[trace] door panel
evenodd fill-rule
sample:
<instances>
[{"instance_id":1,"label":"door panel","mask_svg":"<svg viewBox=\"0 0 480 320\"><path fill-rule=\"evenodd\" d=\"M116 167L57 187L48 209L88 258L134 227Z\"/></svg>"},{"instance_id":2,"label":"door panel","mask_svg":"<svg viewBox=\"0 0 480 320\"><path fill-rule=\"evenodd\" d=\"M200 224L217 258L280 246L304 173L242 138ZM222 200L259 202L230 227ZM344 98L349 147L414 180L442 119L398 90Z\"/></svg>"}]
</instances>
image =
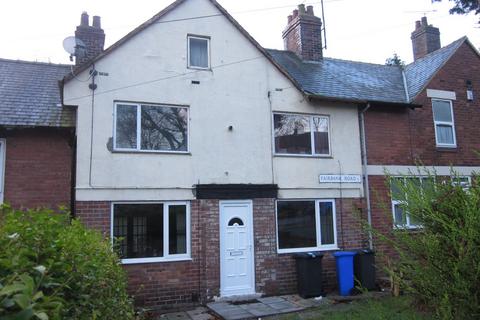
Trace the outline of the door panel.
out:
<instances>
[{"instance_id":1,"label":"door panel","mask_svg":"<svg viewBox=\"0 0 480 320\"><path fill-rule=\"evenodd\" d=\"M251 201L222 201L220 204L220 225L221 285L221 292L222 296L253 294L255 292L254 287L254 261L252 213L252 205Z\"/></svg>"}]
</instances>

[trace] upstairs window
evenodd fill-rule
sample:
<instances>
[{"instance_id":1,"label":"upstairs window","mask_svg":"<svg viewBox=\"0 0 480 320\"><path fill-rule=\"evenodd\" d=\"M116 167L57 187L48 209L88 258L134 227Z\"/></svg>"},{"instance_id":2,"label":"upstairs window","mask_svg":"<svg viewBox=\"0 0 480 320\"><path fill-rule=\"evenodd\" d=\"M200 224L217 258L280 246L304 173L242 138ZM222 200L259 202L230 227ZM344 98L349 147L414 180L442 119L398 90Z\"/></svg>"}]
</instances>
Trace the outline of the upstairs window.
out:
<instances>
[{"instance_id":1,"label":"upstairs window","mask_svg":"<svg viewBox=\"0 0 480 320\"><path fill-rule=\"evenodd\" d=\"M330 156L329 118L325 116L308 115L286 114L275 113L273 116L274 126L275 152L277 154L299 155L326 156Z\"/></svg>"},{"instance_id":2,"label":"upstairs window","mask_svg":"<svg viewBox=\"0 0 480 320\"><path fill-rule=\"evenodd\" d=\"M188 108L163 105L124 103L115 103L114 149L120 151L172 152L188 152Z\"/></svg>"},{"instance_id":3,"label":"upstairs window","mask_svg":"<svg viewBox=\"0 0 480 320\"><path fill-rule=\"evenodd\" d=\"M452 103L450 100L445 100L433 99L432 102L434 123L435 127L436 145L440 147L456 147L456 142L454 122Z\"/></svg>"},{"instance_id":4,"label":"upstairs window","mask_svg":"<svg viewBox=\"0 0 480 320\"><path fill-rule=\"evenodd\" d=\"M210 59L209 55L210 47L210 39L206 37L192 36L188 36L188 68L205 69L210 69Z\"/></svg>"}]
</instances>

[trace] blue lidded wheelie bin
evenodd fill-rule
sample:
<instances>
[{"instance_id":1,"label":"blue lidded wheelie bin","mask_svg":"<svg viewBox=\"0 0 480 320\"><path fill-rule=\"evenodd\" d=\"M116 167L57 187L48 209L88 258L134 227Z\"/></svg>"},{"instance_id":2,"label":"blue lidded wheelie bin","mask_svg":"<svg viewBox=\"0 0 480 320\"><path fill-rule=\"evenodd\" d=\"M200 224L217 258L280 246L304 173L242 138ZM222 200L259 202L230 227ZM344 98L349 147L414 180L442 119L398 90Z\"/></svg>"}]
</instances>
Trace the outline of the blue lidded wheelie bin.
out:
<instances>
[{"instance_id":1,"label":"blue lidded wheelie bin","mask_svg":"<svg viewBox=\"0 0 480 320\"><path fill-rule=\"evenodd\" d=\"M337 278L339 290L340 295L345 296L350 295L351 291L354 287L354 278L353 259L356 253L357 252L351 251L340 251L333 254L336 259Z\"/></svg>"}]
</instances>

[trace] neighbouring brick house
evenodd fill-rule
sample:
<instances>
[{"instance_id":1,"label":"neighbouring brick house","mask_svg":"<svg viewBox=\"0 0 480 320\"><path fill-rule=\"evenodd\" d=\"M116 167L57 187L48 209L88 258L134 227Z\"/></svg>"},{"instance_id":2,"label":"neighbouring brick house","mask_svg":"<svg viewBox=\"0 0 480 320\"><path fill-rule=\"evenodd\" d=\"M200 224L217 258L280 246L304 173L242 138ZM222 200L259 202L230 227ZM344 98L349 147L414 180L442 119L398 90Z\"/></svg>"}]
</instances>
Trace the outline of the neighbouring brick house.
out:
<instances>
[{"instance_id":1,"label":"neighbouring brick house","mask_svg":"<svg viewBox=\"0 0 480 320\"><path fill-rule=\"evenodd\" d=\"M164 308L204 302L220 297L257 294L274 295L296 292L295 252L324 251L324 284L327 291L335 289L335 271L332 251L376 246L362 230L359 216L388 231L394 229L393 217L403 217L400 212L385 215L380 209L382 201L396 210L385 182L384 168L395 174L408 174L418 160L445 171L450 164L467 176L478 166L473 150L478 146L476 97L466 95L480 85L478 54L466 37L440 49L439 31L422 18L412 36L416 61L408 66L387 66L328 58L322 55L321 20L314 15L313 7L300 5L289 18L283 34L286 50L264 50L215 0L178 0L104 51L105 36L97 16L89 26L89 16L84 12L75 35L87 45L86 55L78 53L74 70L64 66L46 65L65 76L60 95L53 85L46 90L65 105L50 104L46 114L69 114L67 128L73 125L72 107L76 109L74 214L90 227L102 231L106 236L123 238L119 248L124 266L128 273L130 290L139 305ZM20 183L6 183L6 200L10 202L17 193L8 196L8 188L21 187ZM440 119L432 114L432 101L439 101ZM70 175L64 174L61 184L70 184ZM30 206L28 199L19 199L18 205ZM33 136L40 139L39 129L34 127ZM46 160L35 164L49 166L52 162ZM74 154L69 147L65 161ZM14 169L19 179L24 174ZM57 133L64 129L47 129ZM7 179L9 169L7 148Z\"/></svg>"},{"instance_id":2,"label":"neighbouring brick house","mask_svg":"<svg viewBox=\"0 0 480 320\"><path fill-rule=\"evenodd\" d=\"M416 229L420 227L401 208L386 179L385 172L400 179L414 179L422 185L429 185L428 175L436 173L440 179L450 180L455 175L454 183L470 185L473 174L480 170L480 159L477 153L480 148L480 128L478 124L480 120L480 112L478 98L474 91L480 84L480 54L467 38L462 38L446 46L441 48L439 30L428 24L425 17L416 23L416 30L411 34L415 61L404 68L405 80L410 107L401 106L373 105L364 112L366 138L368 183L373 227L386 233L397 227ZM377 244L377 250L387 251L390 249ZM385 207L390 209L385 213Z\"/></svg>"},{"instance_id":3,"label":"neighbouring brick house","mask_svg":"<svg viewBox=\"0 0 480 320\"><path fill-rule=\"evenodd\" d=\"M16 208L24 208L47 207L57 210L60 205L70 209L72 191L71 177L73 156L75 118L74 110L66 108L61 105L59 82L70 70L70 66L0 59L0 203L5 202Z\"/></svg>"}]
</instances>

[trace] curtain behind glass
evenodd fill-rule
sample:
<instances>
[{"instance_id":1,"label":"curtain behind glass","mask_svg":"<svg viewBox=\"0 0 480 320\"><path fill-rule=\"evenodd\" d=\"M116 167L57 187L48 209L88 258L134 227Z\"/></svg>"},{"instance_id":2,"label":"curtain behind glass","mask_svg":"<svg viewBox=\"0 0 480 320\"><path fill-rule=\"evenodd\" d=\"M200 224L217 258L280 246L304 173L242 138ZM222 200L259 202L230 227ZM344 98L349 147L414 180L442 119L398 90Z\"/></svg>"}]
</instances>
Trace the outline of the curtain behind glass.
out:
<instances>
[{"instance_id":1,"label":"curtain behind glass","mask_svg":"<svg viewBox=\"0 0 480 320\"><path fill-rule=\"evenodd\" d=\"M209 68L208 61L208 39L189 38L190 56L190 67Z\"/></svg>"}]
</instances>

